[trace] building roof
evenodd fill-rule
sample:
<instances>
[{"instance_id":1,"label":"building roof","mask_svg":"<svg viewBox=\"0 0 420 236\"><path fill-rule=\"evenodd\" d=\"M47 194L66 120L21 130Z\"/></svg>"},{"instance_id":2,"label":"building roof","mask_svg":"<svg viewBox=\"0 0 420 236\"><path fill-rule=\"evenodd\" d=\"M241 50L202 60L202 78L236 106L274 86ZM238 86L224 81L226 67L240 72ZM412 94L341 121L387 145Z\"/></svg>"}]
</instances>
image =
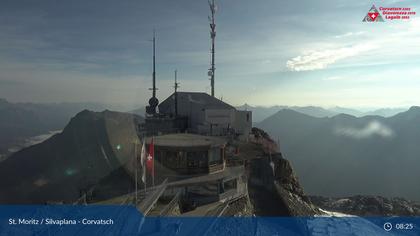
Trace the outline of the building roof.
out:
<instances>
[{"instance_id":1,"label":"building roof","mask_svg":"<svg viewBox=\"0 0 420 236\"><path fill-rule=\"evenodd\" d=\"M214 146L226 145L226 140L222 138L210 136L205 136L193 134L185 133L178 133L176 134L171 134L156 136L154 138L154 143L156 146L177 147L193 147ZM146 143L150 145L152 137L148 137L150 138L146 138Z\"/></svg>"},{"instance_id":2,"label":"building roof","mask_svg":"<svg viewBox=\"0 0 420 236\"><path fill-rule=\"evenodd\" d=\"M235 109L234 107L214 97L213 97L206 93L202 92L177 92L178 96L178 106L187 106L191 103L193 104L200 105L207 109ZM174 93L163 101L159 106L159 111L163 112L173 111L175 97L175 93Z\"/></svg>"}]
</instances>

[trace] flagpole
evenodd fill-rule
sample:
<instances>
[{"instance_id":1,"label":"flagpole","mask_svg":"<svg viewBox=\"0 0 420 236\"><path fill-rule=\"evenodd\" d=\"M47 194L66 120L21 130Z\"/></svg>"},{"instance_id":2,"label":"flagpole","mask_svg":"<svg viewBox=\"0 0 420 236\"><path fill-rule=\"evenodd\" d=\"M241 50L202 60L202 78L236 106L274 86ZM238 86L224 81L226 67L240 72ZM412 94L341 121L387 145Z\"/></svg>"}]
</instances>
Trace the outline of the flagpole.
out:
<instances>
[{"instance_id":1,"label":"flagpole","mask_svg":"<svg viewBox=\"0 0 420 236\"><path fill-rule=\"evenodd\" d=\"M147 175L146 170L147 172L146 164L144 163L142 164L142 168L145 168L141 171L145 172L143 174L144 179L143 183L144 181L144 193L146 197L147 187ZM146 139L143 134L143 146L144 148L146 143ZM143 159L142 162L144 162L144 161Z\"/></svg>"},{"instance_id":2,"label":"flagpole","mask_svg":"<svg viewBox=\"0 0 420 236\"><path fill-rule=\"evenodd\" d=\"M137 196L138 188L138 182L137 184L138 178L138 166L137 149L137 140L135 140L134 145L134 150L135 156L134 154L135 162L135 205L137 205L138 199L138 194Z\"/></svg>"},{"instance_id":3,"label":"flagpole","mask_svg":"<svg viewBox=\"0 0 420 236\"><path fill-rule=\"evenodd\" d=\"M153 157L152 161L153 159L152 164L152 183L154 188L155 184L154 182L155 170L155 148L153 145L153 150L152 157ZM152 143L154 140L154 136L152 136ZM154 146L154 143L153 144Z\"/></svg>"}]
</instances>

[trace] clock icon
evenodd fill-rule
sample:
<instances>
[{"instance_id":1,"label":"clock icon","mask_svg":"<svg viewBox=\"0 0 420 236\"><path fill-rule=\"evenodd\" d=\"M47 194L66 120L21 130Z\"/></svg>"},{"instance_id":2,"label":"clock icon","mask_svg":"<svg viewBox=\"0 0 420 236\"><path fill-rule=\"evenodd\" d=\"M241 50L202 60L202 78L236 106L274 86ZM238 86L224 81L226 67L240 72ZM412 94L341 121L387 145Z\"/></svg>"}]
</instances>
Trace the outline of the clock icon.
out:
<instances>
[{"instance_id":1,"label":"clock icon","mask_svg":"<svg viewBox=\"0 0 420 236\"><path fill-rule=\"evenodd\" d=\"M385 231L391 231L393 227L391 223L388 222L384 224L383 227Z\"/></svg>"}]
</instances>

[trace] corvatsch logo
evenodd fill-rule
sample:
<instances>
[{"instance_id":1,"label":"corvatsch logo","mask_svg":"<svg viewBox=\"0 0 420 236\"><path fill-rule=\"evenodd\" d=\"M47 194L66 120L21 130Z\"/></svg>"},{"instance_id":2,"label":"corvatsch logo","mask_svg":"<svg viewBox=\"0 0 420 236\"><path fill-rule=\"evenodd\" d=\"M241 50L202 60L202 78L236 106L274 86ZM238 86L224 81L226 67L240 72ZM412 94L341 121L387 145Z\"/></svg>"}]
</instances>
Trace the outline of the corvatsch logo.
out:
<instances>
[{"instance_id":1,"label":"corvatsch logo","mask_svg":"<svg viewBox=\"0 0 420 236\"><path fill-rule=\"evenodd\" d=\"M368 12L366 16L364 17L363 22L384 22L382 16L375 6L374 4Z\"/></svg>"}]
</instances>

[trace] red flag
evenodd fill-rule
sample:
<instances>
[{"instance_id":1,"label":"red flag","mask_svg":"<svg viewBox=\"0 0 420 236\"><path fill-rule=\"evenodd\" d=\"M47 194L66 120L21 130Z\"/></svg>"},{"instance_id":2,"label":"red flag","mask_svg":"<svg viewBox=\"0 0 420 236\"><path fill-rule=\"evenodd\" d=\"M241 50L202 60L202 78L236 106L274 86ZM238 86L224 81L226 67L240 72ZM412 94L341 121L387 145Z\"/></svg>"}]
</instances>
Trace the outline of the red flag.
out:
<instances>
[{"instance_id":1,"label":"red flag","mask_svg":"<svg viewBox=\"0 0 420 236\"><path fill-rule=\"evenodd\" d=\"M146 166L149 172L153 177L154 175L154 148L153 137L149 146L147 159L146 162Z\"/></svg>"}]
</instances>

